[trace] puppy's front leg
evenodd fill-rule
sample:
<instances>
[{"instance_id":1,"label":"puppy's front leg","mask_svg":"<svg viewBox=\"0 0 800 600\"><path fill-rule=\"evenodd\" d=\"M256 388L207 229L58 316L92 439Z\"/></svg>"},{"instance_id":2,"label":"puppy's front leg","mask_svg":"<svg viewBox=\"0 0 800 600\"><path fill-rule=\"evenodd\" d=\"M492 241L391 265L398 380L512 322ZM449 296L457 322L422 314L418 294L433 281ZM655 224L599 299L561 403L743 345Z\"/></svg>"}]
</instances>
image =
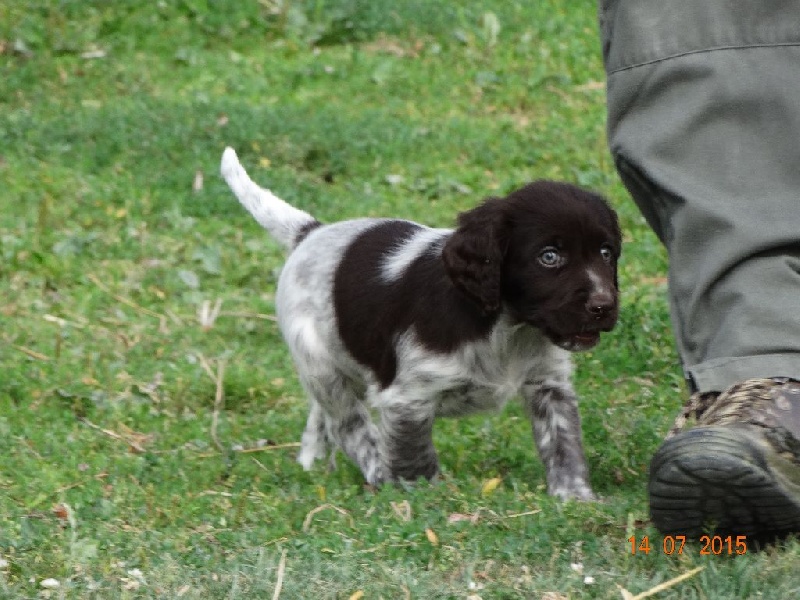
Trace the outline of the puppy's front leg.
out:
<instances>
[{"instance_id":1,"label":"puppy's front leg","mask_svg":"<svg viewBox=\"0 0 800 600\"><path fill-rule=\"evenodd\" d=\"M432 433L434 417L434 411L431 403L409 398L400 390L389 388L380 393L376 403L380 413L380 435L381 453L393 480L413 481L421 477L432 479L438 472L438 457L432 441Z\"/></svg>"},{"instance_id":2,"label":"puppy's front leg","mask_svg":"<svg viewBox=\"0 0 800 600\"><path fill-rule=\"evenodd\" d=\"M522 391L524 405L531 422L535 442L546 471L548 493L562 499L575 498L582 500L591 500L595 499L588 480L588 470L582 446L581 427L576 395L568 383L553 383L531 382L524 385Z\"/></svg>"}]
</instances>

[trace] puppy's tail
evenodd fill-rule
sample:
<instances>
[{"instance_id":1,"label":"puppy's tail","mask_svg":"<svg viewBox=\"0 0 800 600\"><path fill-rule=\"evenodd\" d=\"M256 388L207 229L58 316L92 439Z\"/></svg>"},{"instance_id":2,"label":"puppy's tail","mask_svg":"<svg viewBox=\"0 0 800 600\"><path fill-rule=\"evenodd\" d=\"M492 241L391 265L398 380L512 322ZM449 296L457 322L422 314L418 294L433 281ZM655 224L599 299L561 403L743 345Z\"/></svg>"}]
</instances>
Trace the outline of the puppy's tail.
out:
<instances>
[{"instance_id":1,"label":"puppy's tail","mask_svg":"<svg viewBox=\"0 0 800 600\"><path fill-rule=\"evenodd\" d=\"M260 225L269 231L272 237L291 251L310 231L320 225L319 221L307 213L290 205L276 196L269 190L262 188L252 181L240 163L235 151L228 146L224 151L221 162L221 174L234 194Z\"/></svg>"}]
</instances>

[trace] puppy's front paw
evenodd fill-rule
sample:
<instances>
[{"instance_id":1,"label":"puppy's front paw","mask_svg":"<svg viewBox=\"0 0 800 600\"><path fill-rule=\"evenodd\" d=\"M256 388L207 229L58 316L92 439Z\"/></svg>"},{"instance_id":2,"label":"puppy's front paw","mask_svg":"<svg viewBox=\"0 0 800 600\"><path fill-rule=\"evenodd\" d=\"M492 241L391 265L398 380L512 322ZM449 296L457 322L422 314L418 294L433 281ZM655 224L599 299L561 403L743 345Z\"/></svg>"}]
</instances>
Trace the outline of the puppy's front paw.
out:
<instances>
[{"instance_id":1,"label":"puppy's front paw","mask_svg":"<svg viewBox=\"0 0 800 600\"><path fill-rule=\"evenodd\" d=\"M580 501L598 501L598 497L593 492L587 483L583 482L573 482L573 484L555 487L549 490L549 494L554 496L562 500L574 499Z\"/></svg>"}]
</instances>

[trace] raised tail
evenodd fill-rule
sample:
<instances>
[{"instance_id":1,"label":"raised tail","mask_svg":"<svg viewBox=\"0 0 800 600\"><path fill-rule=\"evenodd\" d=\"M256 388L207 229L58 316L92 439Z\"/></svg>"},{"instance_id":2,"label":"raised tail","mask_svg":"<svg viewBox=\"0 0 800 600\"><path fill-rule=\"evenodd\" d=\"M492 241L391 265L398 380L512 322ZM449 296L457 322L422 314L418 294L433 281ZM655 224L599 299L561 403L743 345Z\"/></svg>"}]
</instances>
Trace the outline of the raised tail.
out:
<instances>
[{"instance_id":1,"label":"raised tail","mask_svg":"<svg viewBox=\"0 0 800 600\"><path fill-rule=\"evenodd\" d=\"M252 181L240 163L235 151L228 146L223 153L221 163L221 174L238 200L264 228L268 230L274 239L291 250L301 241L309 231L320 225L319 221L307 213L290 205L276 196L269 190L262 188Z\"/></svg>"}]
</instances>

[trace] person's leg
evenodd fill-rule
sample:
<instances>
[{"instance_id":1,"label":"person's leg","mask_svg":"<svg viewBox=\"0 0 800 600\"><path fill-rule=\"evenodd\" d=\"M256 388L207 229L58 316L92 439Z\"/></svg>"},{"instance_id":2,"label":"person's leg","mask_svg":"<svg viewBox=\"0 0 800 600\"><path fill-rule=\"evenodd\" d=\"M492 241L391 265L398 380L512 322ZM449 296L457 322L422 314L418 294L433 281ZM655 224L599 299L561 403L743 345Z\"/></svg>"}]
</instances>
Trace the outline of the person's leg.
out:
<instances>
[{"instance_id":1,"label":"person's leg","mask_svg":"<svg viewBox=\"0 0 800 600\"><path fill-rule=\"evenodd\" d=\"M601 0L600 14L607 79L609 144L622 180L668 251L670 304L677 343L697 409L723 403L740 416L737 422L702 419L702 427L673 436L658 452L651 466L651 513L657 526L670 532L698 533L709 520L720 528L755 534L788 530L800 531L800 386L768 378L800 379L800 78L800 30L796 26L800 0L704 0ZM790 450L762 439L777 432ZM762 384L735 385L754 378L763 378ZM773 464L773 455L779 455L786 461Z\"/></svg>"}]
</instances>

